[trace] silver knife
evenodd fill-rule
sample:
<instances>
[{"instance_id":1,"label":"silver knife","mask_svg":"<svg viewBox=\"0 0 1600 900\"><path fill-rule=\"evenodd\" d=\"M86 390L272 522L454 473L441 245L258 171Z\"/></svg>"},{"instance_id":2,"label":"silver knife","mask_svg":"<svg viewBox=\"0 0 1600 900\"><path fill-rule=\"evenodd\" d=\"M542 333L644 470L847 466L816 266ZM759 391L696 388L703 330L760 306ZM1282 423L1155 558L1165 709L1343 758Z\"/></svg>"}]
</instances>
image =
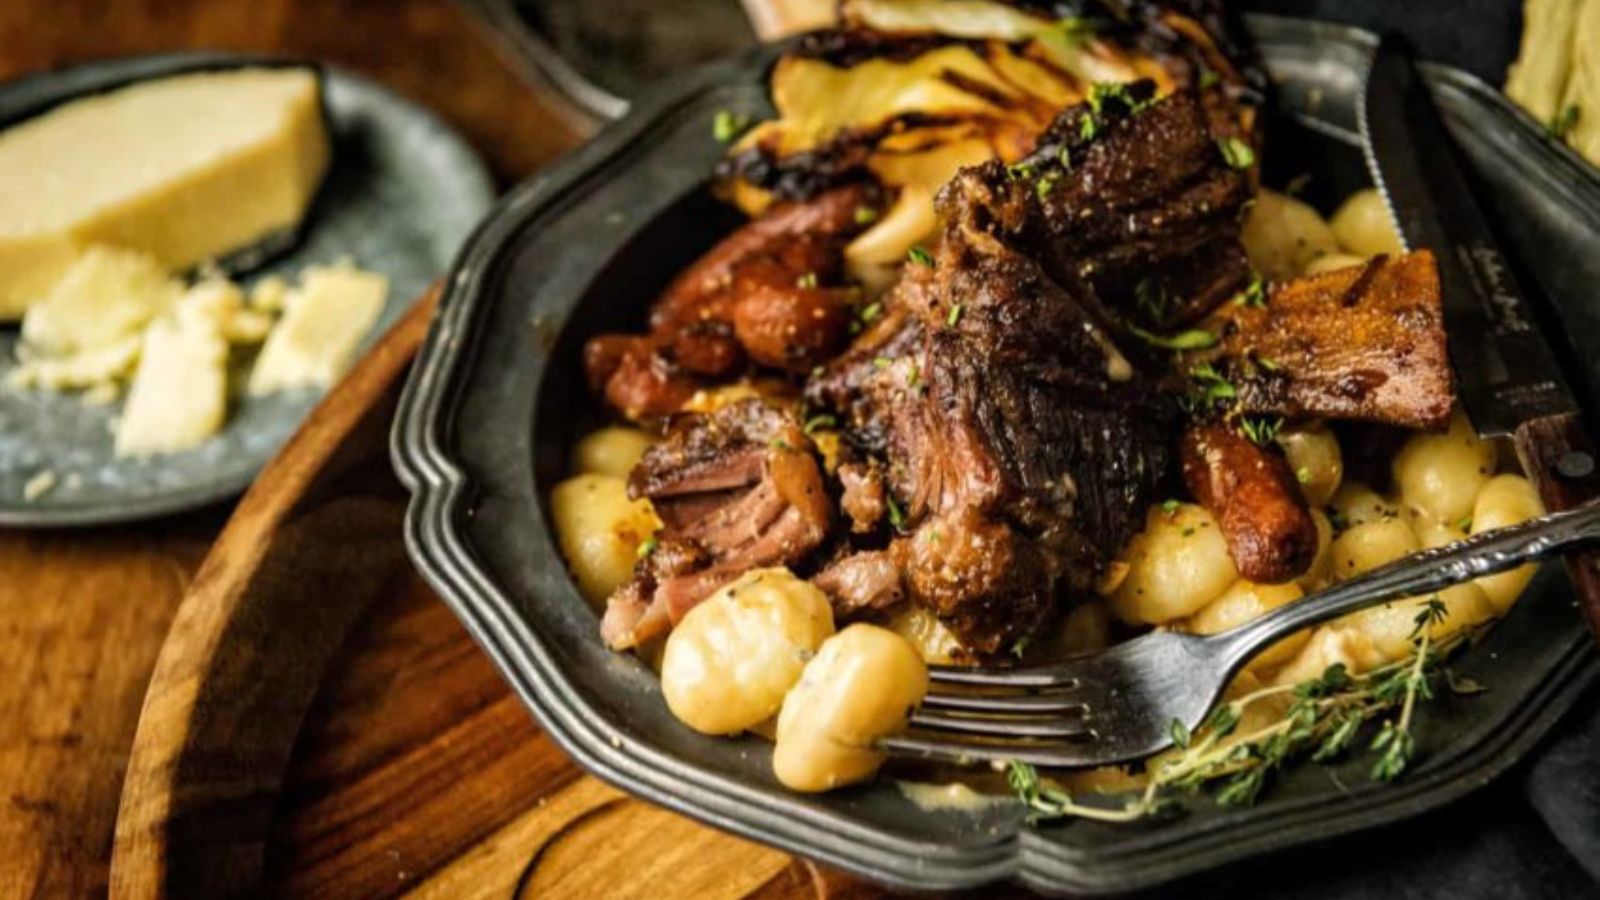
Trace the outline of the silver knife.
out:
<instances>
[{"instance_id":1,"label":"silver knife","mask_svg":"<svg viewBox=\"0 0 1600 900\"><path fill-rule=\"evenodd\" d=\"M1449 350L1461 404L1480 436L1511 436L1524 467L1551 512L1570 508L1600 495L1595 446L1583 424L1581 409L1559 367L1557 356L1538 329L1533 306L1511 270L1474 195L1474 188L1406 42L1392 35L1380 40L1368 77L1360 121L1368 167L1386 201L1407 249L1430 249L1437 260ZM1590 555L1567 560L1591 627L1600 640L1600 571Z\"/></svg>"}]
</instances>

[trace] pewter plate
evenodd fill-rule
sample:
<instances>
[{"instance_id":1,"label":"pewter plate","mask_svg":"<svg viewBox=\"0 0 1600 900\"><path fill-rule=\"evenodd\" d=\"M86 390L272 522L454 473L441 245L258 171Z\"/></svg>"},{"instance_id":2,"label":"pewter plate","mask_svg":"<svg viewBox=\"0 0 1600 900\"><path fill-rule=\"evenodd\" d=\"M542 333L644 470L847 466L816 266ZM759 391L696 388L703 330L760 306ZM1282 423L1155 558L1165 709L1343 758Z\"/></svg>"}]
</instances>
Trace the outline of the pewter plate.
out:
<instances>
[{"instance_id":1,"label":"pewter plate","mask_svg":"<svg viewBox=\"0 0 1600 900\"><path fill-rule=\"evenodd\" d=\"M393 434L394 463L413 494L406 524L407 545L419 570L448 602L553 738L583 766L635 794L721 828L897 887L934 891L969 889L1011 880L1051 894L1096 895L1132 891L1275 850L1414 816L1485 785L1528 752L1600 673L1590 637L1558 567L1544 570L1509 616L1461 660L1457 670L1493 688L1473 697L1440 696L1417 721L1418 760L1400 783L1373 784L1361 758L1336 767L1298 765L1253 808L1220 808L1198 797L1180 817L1121 826L1083 821L1028 826L1017 803L1002 802L976 811L923 811L887 779L823 795L799 795L781 788L770 772L770 745L755 737L733 740L701 736L672 719L653 673L634 656L609 652L599 640L596 614L576 592L553 541L546 502L592 407L578 363L584 339L599 332L642 327L646 304L672 276L739 221L708 195L707 174L724 149L709 134L717 110L770 115L763 79L771 50L687 74L637 102L632 113L568 160L513 191L474 237L449 278L444 304L410 377ZM1485 198L1508 223L1506 241L1558 305L1570 337L1589 348L1600 336L1581 311L1600 262L1587 248L1600 227L1600 187L1512 125L1516 115L1486 87L1456 72L1429 70L1448 123L1483 176ZM1268 184L1310 171L1309 197L1325 208L1367 180L1354 139L1354 110L1374 38L1352 29L1261 16L1251 23L1280 88L1280 110L1269 130Z\"/></svg>"},{"instance_id":2,"label":"pewter plate","mask_svg":"<svg viewBox=\"0 0 1600 900\"><path fill-rule=\"evenodd\" d=\"M239 273L246 285L273 273L290 279L306 266L346 258L389 277L389 299L362 349L371 344L445 270L464 239L493 203L493 187L483 163L463 139L429 112L370 81L336 69L324 69L324 101L334 137L334 161L301 234L290 236L270 258L234 261L251 267ZM235 399L224 431L194 450L139 459L118 459L112 452L111 423L122 405L89 406L76 395L0 389L0 524L39 526L83 525L140 519L199 506L240 494L320 398L322 391L309 390ZM29 77L0 87L0 126L16 123L68 100L150 78L179 73L276 62L215 54L183 54L112 61ZM0 327L0 385L14 364L15 326ZM27 483L47 471L55 486L32 500L23 499Z\"/></svg>"}]
</instances>

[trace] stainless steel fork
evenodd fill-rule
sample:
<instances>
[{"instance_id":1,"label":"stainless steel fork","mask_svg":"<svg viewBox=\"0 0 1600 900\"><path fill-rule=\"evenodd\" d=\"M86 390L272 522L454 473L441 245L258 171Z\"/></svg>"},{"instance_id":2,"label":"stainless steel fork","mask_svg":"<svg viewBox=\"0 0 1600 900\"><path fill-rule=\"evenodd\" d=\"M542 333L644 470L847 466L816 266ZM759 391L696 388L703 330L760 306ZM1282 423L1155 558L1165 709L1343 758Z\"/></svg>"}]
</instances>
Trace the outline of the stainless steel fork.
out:
<instances>
[{"instance_id":1,"label":"stainless steel fork","mask_svg":"<svg viewBox=\"0 0 1600 900\"><path fill-rule=\"evenodd\" d=\"M1426 594L1468 580L1600 542L1600 500L1578 508L1474 536L1462 542L1420 552L1287 605L1230 631L1204 637L1158 630L1098 653L1046 666L1016 669L938 667L931 672L934 687L913 715L907 733L882 740L881 747L896 755L969 763L1014 760L1049 767L1095 766L1126 762L1156 754L1172 744L1173 721L1197 728L1238 668L1260 650L1303 628L1392 599Z\"/></svg>"}]
</instances>

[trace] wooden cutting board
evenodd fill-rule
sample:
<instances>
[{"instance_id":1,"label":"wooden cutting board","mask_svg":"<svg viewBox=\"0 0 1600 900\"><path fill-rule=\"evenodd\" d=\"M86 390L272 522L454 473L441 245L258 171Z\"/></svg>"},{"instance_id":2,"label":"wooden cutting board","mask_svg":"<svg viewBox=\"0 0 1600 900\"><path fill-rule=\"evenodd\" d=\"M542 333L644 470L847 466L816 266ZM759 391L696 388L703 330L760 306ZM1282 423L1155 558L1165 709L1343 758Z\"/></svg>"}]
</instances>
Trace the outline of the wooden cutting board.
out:
<instances>
[{"instance_id":1,"label":"wooden cutting board","mask_svg":"<svg viewBox=\"0 0 1600 900\"><path fill-rule=\"evenodd\" d=\"M231 891L362 897L398 895L589 897L856 897L878 892L637 802L585 776L540 732L463 629L407 567L398 529L404 498L387 465L387 415L427 313L408 318L329 400L236 512L226 506L130 526L66 532L0 532L0 896L217 896ZM450 0L401 0L335 4L313 1L107 3L92 0L0 1L0 79L98 58L190 48L253 51L319 59L356 70L432 107L473 140L505 183L520 178L579 141L583 131Z\"/></svg>"},{"instance_id":2,"label":"wooden cutting board","mask_svg":"<svg viewBox=\"0 0 1600 900\"><path fill-rule=\"evenodd\" d=\"M110 876L113 896L234 896L268 889L293 896L525 896L703 898L866 896L876 891L626 797L577 769L543 734L451 614L410 569L400 537L405 498L388 465L387 434L399 386L431 313L431 296L413 311L319 408L243 499L191 582L155 664L123 785Z\"/></svg>"}]
</instances>

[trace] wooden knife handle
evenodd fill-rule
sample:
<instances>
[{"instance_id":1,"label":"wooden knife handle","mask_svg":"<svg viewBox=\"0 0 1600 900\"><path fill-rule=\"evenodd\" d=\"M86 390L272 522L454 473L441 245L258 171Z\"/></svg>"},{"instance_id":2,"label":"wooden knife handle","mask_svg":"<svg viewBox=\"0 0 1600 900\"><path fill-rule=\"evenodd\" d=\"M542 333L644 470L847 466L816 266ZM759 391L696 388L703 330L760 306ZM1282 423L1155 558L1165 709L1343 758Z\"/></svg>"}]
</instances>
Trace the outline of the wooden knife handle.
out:
<instances>
[{"instance_id":1,"label":"wooden knife handle","mask_svg":"<svg viewBox=\"0 0 1600 900\"><path fill-rule=\"evenodd\" d=\"M1548 512L1567 510L1600 496L1600 454L1578 415L1565 414L1531 420L1520 426L1514 436L1514 444L1524 470L1535 485ZM1565 557L1565 563L1591 630L1600 642L1600 557L1593 553L1575 553Z\"/></svg>"}]
</instances>

